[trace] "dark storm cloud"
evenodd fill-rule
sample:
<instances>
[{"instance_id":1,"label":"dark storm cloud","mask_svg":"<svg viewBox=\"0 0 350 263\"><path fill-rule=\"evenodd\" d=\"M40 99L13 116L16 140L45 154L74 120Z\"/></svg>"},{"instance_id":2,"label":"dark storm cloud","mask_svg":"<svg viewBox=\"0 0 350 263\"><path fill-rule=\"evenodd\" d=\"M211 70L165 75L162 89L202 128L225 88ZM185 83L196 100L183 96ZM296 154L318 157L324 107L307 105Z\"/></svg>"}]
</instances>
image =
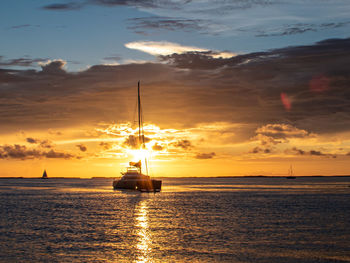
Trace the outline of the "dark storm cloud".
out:
<instances>
[{"instance_id":1,"label":"dark storm cloud","mask_svg":"<svg viewBox=\"0 0 350 263\"><path fill-rule=\"evenodd\" d=\"M238 121L277 122L283 120L307 131L324 132L328 130L348 130L350 126L349 112L350 108L350 92L347 88L350 76L350 39L330 39L308 46L290 47L263 52L242 55L227 59L216 59L203 53L175 54L161 57L164 61L168 61L173 67L185 68L197 73L198 78L217 91L217 95L213 95L223 108L230 100L233 107L240 112L243 118L232 117ZM320 74L329 80L329 85L320 92L314 92L310 85L311 80ZM287 94L291 101L291 108L289 112L284 109L281 100L281 93ZM327 120L332 122L332 127L328 125L321 125ZM200 98L202 91L197 94ZM206 70L212 70L202 74ZM206 105L212 104L208 101Z\"/></svg>"},{"instance_id":2,"label":"dark storm cloud","mask_svg":"<svg viewBox=\"0 0 350 263\"><path fill-rule=\"evenodd\" d=\"M41 158L62 158L64 159L79 158L69 153L63 152L59 152L52 149L49 151L43 151L39 149L36 149L28 148L24 145L21 145L16 144L12 145L0 145L0 159L21 159L21 160Z\"/></svg>"},{"instance_id":3,"label":"dark storm cloud","mask_svg":"<svg viewBox=\"0 0 350 263\"><path fill-rule=\"evenodd\" d=\"M130 121L135 108L137 79L141 79L143 105L146 121L165 127L192 127L200 123L223 122L240 123L245 132L239 132L240 140L248 140L257 135L256 130L265 127L259 134L277 141L314 133L332 133L350 130L350 39L330 39L308 46L290 47L262 52L240 55L230 58L213 58L213 52L196 52L163 56L161 63L130 64L124 65L95 65L84 71L73 73L64 71L64 61L54 61L42 67L41 71L29 70L14 70L0 69L0 118L1 132L30 128L58 128L67 126L93 124L101 122L121 122ZM282 93L289 99L290 107L286 108L281 98ZM287 129L296 129L294 135Z\"/></svg>"},{"instance_id":4,"label":"dark storm cloud","mask_svg":"<svg viewBox=\"0 0 350 263\"><path fill-rule=\"evenodd\" d=\"M128 19L128 21L131 25L127 28L132 30L137 33L146 34L145 30L163 30L174 31L181 30L187 32L197 32L207 28L208 21L204 20L192 19L184 19L165 17L145 17L143 18L138 18Z\"/></svg>"},{"instance_id":5,"label":"dark storm cloud","mask_svg":"<svg viewBox=\"0 0 350 263\"><path fill-rule=\"evenodd\" d=\"M173 71L169 66L158 64L137 64L113 66L96 65L83 72L69 73L64 70L62 61L54 61L42 66L42 71L28 70L16 70L0 69L0 116L1 132L6 132L13 129L40 128L55 129L64 127L68 124L75 125L117 120L130 121L130 115L128 111L132 111L134 105L130 95L135 94L135 76L145 75L141 80L149 83L153 81L162 82L174 75ZM157 78L153 76L156 71Z\"/></svg>"},{"instance_id":6,"label":"dark storm cloud","mask_svg":"<svg viewBox=\"0 0 350 263\"><path fill-rule=\"evenodd\" d=\"M215 152L210 152L212 153L200 153L196 154L195 158L198 159L211 159L216 156Z\"/></svg>"}]
</instances>

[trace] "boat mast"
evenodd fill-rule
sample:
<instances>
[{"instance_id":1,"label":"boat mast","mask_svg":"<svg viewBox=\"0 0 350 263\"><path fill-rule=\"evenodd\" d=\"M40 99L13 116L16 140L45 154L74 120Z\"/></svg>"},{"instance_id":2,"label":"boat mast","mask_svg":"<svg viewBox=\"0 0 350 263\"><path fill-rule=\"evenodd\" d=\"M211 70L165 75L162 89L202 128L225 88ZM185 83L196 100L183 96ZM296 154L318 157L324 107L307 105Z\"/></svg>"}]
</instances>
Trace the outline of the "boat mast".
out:
<instances>
[{"instance_id":1,"label":"boat mast","mask_svg":"<svg viewBox=\"0 0 350 263\"><path fill-rule=\"evenodd\" d=\"M142 113L141 103L140 88L140 81L138 81L138 118L139 134L139 138L140 149L144 149L145 142L143 126ZM146 173L148 176L148 167L147 160L145 157ZM142 173L142 166L140 166L140 173Z\"/></svg>"},{"instance_id":2,"label":"boat mast","mask_svg":"<svg viewBox=\"0 0 350 263\"><path fill-rule=\"evenodd\" d=\"M138 141L139 139L139 143L142 149L141 133L141 108L140 91L140 81L138 81L138 124L139 136Z\"/></svg>"},{"instance_id":3,"label":"boat mast","mask_svg":"<svg viewBox=\"0 0 350 263\"><path fill-rule=\"evenodd\" d=\"M140 91L140 81L138 81L138 130L139 134L138 136L138 140L140 147L140 149L142 149L142 145L141 132L141 108ZM142 166L140 161L140 172L142 175Z\"/></svg>"}]
</instances>

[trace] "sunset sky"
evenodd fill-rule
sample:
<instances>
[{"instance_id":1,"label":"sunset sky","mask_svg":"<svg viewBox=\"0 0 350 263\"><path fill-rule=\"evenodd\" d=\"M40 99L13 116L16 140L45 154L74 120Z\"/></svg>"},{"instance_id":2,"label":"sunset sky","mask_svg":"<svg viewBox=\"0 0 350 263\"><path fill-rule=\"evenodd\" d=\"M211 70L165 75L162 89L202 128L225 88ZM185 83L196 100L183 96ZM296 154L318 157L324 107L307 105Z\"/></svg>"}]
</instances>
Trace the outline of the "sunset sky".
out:
<instances>
[{"instance_id":1,"label":"sunset sky","mask_svg":"<svg viewBox=\"0 0 350 263\"><path fill-rule=\"evenodd\" d=\"M39 177L46 168L48 176L83 177L105 176L117 178L132 158L136 144L137 127L136 123L137 81L141 80L141 89L146 141L149 150L151 176L208 176L287 175L288 169L292 164L296 175L349 175L350 169L350 1L346 0L197 0L83 0L79 1L43 0L2 0L0 6L0 160L1 176Z\"/></svg>"}]
</instances>

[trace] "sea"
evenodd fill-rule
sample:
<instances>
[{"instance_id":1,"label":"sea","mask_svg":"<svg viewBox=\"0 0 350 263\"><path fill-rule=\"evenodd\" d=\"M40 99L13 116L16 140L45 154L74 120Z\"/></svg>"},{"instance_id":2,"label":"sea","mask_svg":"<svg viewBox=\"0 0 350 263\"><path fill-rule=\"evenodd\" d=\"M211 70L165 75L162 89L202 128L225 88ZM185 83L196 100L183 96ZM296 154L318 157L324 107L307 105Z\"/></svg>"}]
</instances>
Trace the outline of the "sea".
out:
<instances>
[{"instance_id":1,"label":"sea","mask_svg":"<svg viewBox=\"0 0 350 263\"><path fill-rule=\"evenodd\" d=\"M82 179L67 178L33 179L0 179L0 262L241 262L350 262L350 177L298 177L294 180L281 177L232 177L228 178L162 178L163 184L161 193L147 193L112 190L112 179L104 178Z\"/></svg>"}]
</instances>

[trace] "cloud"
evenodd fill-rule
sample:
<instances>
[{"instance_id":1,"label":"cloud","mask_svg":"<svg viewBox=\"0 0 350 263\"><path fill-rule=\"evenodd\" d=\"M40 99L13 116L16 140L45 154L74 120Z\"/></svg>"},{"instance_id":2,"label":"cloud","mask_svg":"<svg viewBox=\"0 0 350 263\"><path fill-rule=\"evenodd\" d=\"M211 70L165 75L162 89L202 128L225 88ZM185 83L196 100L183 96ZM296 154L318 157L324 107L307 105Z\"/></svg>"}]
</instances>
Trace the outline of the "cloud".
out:
<instances>
[{"instance_id":1,"label":"cloud","mask_svg":"<svg viewBox=\"0 0 350 263\"><path fill-rule=\"evenodd\" d=\"M130 135L124 140L123 145L129 147L133 149L138 149L140 147L139 140L138 136L134 135ZM140 139L146 143L150 141L150 139L146 137L140 137L144 139Z\"/></svg>"},{"instance_id":2,"label":"cloud","mask_svg":"<svg viewBox=\"0 0 350 263\"><path fill-rule=\"evenodd\" d=\"M220 58L220 57L224 58L236 56L236 54L229 52L225 52L211 51L207 49L191 46L185 46L175 43L163 41L162 42L150 41L138 41L134 42L130 42L124 45L128 48L134 49L157 56L165 56L173 54L182 54L190 52L204 52L207 56L215 58Z\"/></svg>"},{"instance_id":3,"label":"cloud","mask_svg":"<svg viewBox=\"0 0 350 263\"><path fill-rule=\"evenodd\" d=\"M42 9L52 11L65 11L78 10L87 6L99 6L109 8L133 8L149 15L148 17L132 18L127 21L131 24L128 28L134 32L145 35L152 33L156 30L180 31L194 33L215 35L234 36L242 33L260 37L273 37L280 36L285 37L297 34L312 34L319 31L336 29L349 26L348 16L345 15L349 9L349 4L347 0L340 1L336 4L331 4L327 1L320 2L316 0L304 1L254 0L218 0L214 1L208 0L199 1L177 0L162 1L152 0L82 0L80 1L62 1L44 6ZM339 13L340 5L343 14ZM314 10L317 4L317 11Z\"/></svg>"},{"instance_id":4,"label":"cloud","mask_svg":"<svg viewBox=\"0 0 350 263\"><path fill-rule=\"evenodd\" d=\"M87 147L85 145L81 144L75 146L78 147L80 151L85 152L87 151Z\"/></svg>"},{"instance_id":5,"label":"cloud","mask_svg":"<svg viewBox=\"0 0 350 263\"><path fill-rule=\"evenodd\" d=\"M106 60L113 61L118 61L122 60L122 57L118 55L114 55L112 56L105 57L102 59Z\"/></svg>"},{"instance_id":6,"label":"cloud","mask_svg":"<svg viewBox=\"0 0 350 263\"><path fill-rule=\"evenodd\" d=\"M70 10L80 8L89 5L98 5L108 7L123 6L127 6L144 9L158 9L179 11L181 12L186 9L190 11L198 10L197 12L209 14L227 13L230 11L235 10L249 9L258 6L266 6L274 4L280 2L276 0L237 0L231 1L221 0L213 2L209 0L196 3L196 1L186 0L172 0L168 1L146 0L88 0L86 1L74 2L56 3L44 6L43 8L49 10Z\"/></svg>"},{"instance_id":7,"label":"cloud","mask_svg":"<svg viewBox=\"0 0 350 263\"><path fill-rule=\"evenodd\" d=\"M276 28L265 29L264 31L260 30L259 29L260 32L255 36L260 37L267 37L286 36L300 34L307 32L314 32L318 31L317 27L316 25L299 23L297 24L284 26Z\"/></svg>"},{"instance_id":8,"label":"cloud","mask_svg":"<svg viewBox=\"0 0 350 263\"><path fill-rule=\"evenodd\" d=\"M34 144L38 143L38 140L30 137L25 139L27 140L26 141L29 143Z\"/></svg>"},{"instance_id":9,"label":"cloud","mask_svg":"<svg viewBox=\"0 0 350 263\"><path fill-rule=\"evenodd\" d=\"M303 138L311 136L309 135L311 134L307 131L302 129L299 129L289 124L267 124L257 129L256 132L258 134L273 138L274 139L278 139L297 138Z\"/></svg>"},{"instance_id":10,"label":"cloud","mask_svg":"<svg viewBox=\"0 0 350 263\"><path fill-rule=\"evenodd\" d=\"M44 74L59 74L57 75L65 74L66 72L64 69L64 67L66 63L65 61L58 59L60 60L54 60L52 61L50 60L45 63L40 63L42 69L41 73Z\"/></svg>"},{"instance_id":11,"label":"cloud","mask_svg":"<svg viewBox=\"0 0 350 263\"><path fill-rule=\"evenodd\" d=\"M255 147L251 150L248 152L251 153L255 154L259 153L263 153L267 154L272 152L272 149L268 148L262 148L258 146L256 147Z\"/></svg>"},{"instance_id":12,"label":"cloud","mask_svg":"<svg viewBox=\"0 0 350 263\"><path fill-rule=\"evenodd\" d=\"M350 24L350 21L346 21L342 22L331 22L323 23L319 26L326 29L333 28L338 28L346 26Z\"/></svg>"},{"instance_id":13,"label":"cloud","mask_svg":"<svg viewBox=\"0 0 350 263\"><path fill-rule=\"evenodd\" d=\"M192 128L204 123L231 123L240 125L231 127L231 137L235 142L246 141L257 135L256 130L260 128L259 132L260 136L268 136L276 141L314 134L334 134L348 131L350 126L350 92L348 88L350 81L350 39L330 39L312 45L291 47L241 55L229 58L214 58L202 52L193 52L164 56L160 63L129 64L109 66L103 65L95 65L83 71L71 73L63 69L64 62L53 62L43 66L41 70L16 70L0 69L0 117L1 133L30 129L50 129L59 130L65 127L84 125L94 125L101 122L125 123L132 120L137 94L137 81L134 76L142 76L141 83L143 106L146 121L165 128ZM280 98L283 91L290 99L290 110L286 110ZM279 134L273 124L290 126L279 126L282 138L276 138ZM320 91L314 92L314 86L322 83ZM321 82L313 81L318 76L325 76ZM216 138L221 139L219 133Z\"/></svg>"},{"instance_id":14,"label":"cloud","mask_svg":"<svg viewBox=\"0 0 350 263\"><path fill-rule=\"evenodd\" d=\"M210 152L212 153L200 153L196 154L195 158L198 159L211 159L215 156L216 156L215 152Z\"/></svg>"},{"instance_id":15,"label":"cloud","mask_svg":"<svg viewBox=\"0 0 350 263\"><path fill-rule=\"evenodd\" d=\"M101 146L104 150L108 150L112 148L112 145L110 143L106 142L100 142L99 146Z\"/></svg>"},{"instance_id":16,"label":"cloud","mask_svg":"<svg viewBox=\"0 0 350 263\"><path fill-rule=\"evenodd\" d=\"M174 7L176 6L175 2L179 2L176 4L186 3L186 1L175 1L174 3L171 1L167 1L145 0L121 0L123 1L117 0L88 0L84 1L76 2L58 3L54 3L49 5L44 6L43 9L54 11L62 11L77 10L89 5L96 5L108 7L123 6L129 6L137 8L157 8Z\"/></svg>"},{"instance_id":17,"label":"cloud","mask_svg":"<svg viewBox=\"0 0 350 263\"><path fill-rule=\"evenodd\" d=\"M157 143L152 146L152 150L156 151L160 151L164 149L164 147L160 145Z\"/></svg>"},{"instance_id":18,"label":"cloud","mask_svg":"<svg viewBox=\"0 0 350 263\"><path fill-rule=\"evenodd\" d=\"M166 5L167 3L171 3L171 0L170 2L166 1L167 2L152 0L125 0L121 1L117 0L93 0L89 3L99 5L112 7L115 6L131 6L143 8L159 8L162 6Z\"/></svg>"},{"instance_id":19,"label":"cloud","mask_svg":"<svg viewBox=\"0 0 350 263\"><path fill-rule=\"evenodd\" d=\"M51 135L55 135L60 136L64 134L60 131L57 131L50 129L49 128L48 133Z\"/></svg>"},{"instance_id":20,"label":"cloud","mask_svg":"<svg viewBox=\"0 0 350 263\"><path fill-rule=\"evenodd\" d=\"M272 28L266 28L263 30L256 30L259 32L255 35L258 37L267 37L286 36L298 34L302 34L308 32L315 32L337 28L344 27L350 24L350 21L344 21L342 22L330 22L317 24L299 23Z\"/></svg>"},{"instance_id":21,"label":"cloud","mask_svg":"<svg viewBox=\"0 0 350 263\"><path fill-rule=\"evenodd\" d=\"M128 21L131 25L127 28L132 30L136 33L147 35L146 31L151 30L153 31L158 30L179 31L190 32L198 32L205 31L208 26L209 21L201 19L186 19L166 17L144 17L140 18L136 18L128 19Z\"/></svg>"},{"instance_id":22,"label":"cloud","mask_svg":"<svg viewBox=\"0 0 350 263\"><path fill-rule=\"evenodd\" d=\"M0 66L16 66L25 67L36 66L38 62L39 63L46 61L48 59L36 58L34 59L26 57L13 59L3 60L3 58L4 57L0 56Z\"/></svg>"},{"instance_id":23,"label":"cloud","mask_svg":"<svg viewBox=\"0 0 350 263\"><path fill-rule=\"evenodd\" d=\"M179 148L181 148L185 150L192 148L193 146L189 140L180 140L174 143L172 143L173 146Z\"/></svg>"},{"instance_id":24,"label":"cloud","mask_svg":"<svg viewBox=\"0 0 350 263\"><path fill-rule=\"evenodd\" d=\"M40 142L40 146L46 148L52 148L53 147L52 143L48 140L43 140Z\"/></svg>"},{"instance_id":25,"label":"cloud","mask_svg":"<svg viewBox=\"0 0 350 263\"><path fill-rule=\"evenodd\" d=\"M36 27L40 27L40 25L25 24L20 24L22 25L15 25L10 27L9 29L18 29L25 28Z\"/></svg>"},{"instance_id":26,"label":"cloud","mask_svg":"<svg viewBox=\"0 0 350 263\"><path fill-rule=\"evenodd\" d=\"M144 131L150 139L146 141L145 149L152 150L155 156L159 156L172 158L175 156L180 157L194 155L196 154L194 144L201 145L202 150L207 144L224 145L228 143L233 143L235 139L232 129L239 126L228 123L203 123L191 128L189 127L176 128L173 126L170 128L162 128L153 124L146 123L144 126ZM122 123L118 124L103 124L103 127L97 128L99 136L105 140L111 140L115 143L116 147L113 148L113 152L117 148L122 150L126 147L136 149L138 148L137 141L137 136L135 136L137 129L133 129L131 123ZM240 134L240 130L238 127L236 133ZM105 136L111 136L109 139Z\"/></svg>"},{"instance_id":27,"label":"cloud","mask_svg":"<svg viewBox=\"0 0 350 263\"><path fill-rule=\"evenodd\" d=\"M256 140L260 142L260 144L264 148L259 147L255 147L250 153L257 153L261 152L270 153L272 150L272 146L282 143L286 143L292 138L311 138L315 136L314 134L310 134L309 132L305 130L299 129L289 124L268 124L258 128L255 132L257 134L251 140Z\"/></svg>"},{"instance_id":28,"label":"cloud","mask_svg":"<svg viewBox=\"0 0 350 263\"><path fill-rule=\"evenodd\" d=\"M69 3L55 3L44 6L43 5L43 9L54 11L61 11L76 10L80 9L85 6L84 5L83 3L67 2Z\"/></svg>"},{"instance_id":29,"label":"cloud","mask_svg":"<svg viewBox=\"0 0 350 263\"><path fill-rule=\"evenodd\" d=\"M0 159L21 159L34 158L41 157L41 153L39 151L35 150L29 150L25 147L27 146L21 145L16 144L14 145L4 145L0 146Z\"/></svg>"},{"instance_id":30,"label":"cloud","mask_svg":"<svg viewBox=\"0 0 350 263\"><path fill-rule=\"evenodd\" d=\"M291 148L293 149L286 149L285 152L287 154L306 155L305 156L309 155L310 156L321 156L331 158L337 158L337 155L335 154L325 153L321 151L317 150L308 150L308 151L300 149L296 147Z\"/></svg>"},{"instance_id":31,"label":"cloud","mask_svg":"<svg viewBox=\"0 0 350 263\"><path fill-rule=\"evenodd\" d=\"M135 149L139 148L139 142L137 137L133 135L129 135L128 138L126 138L123 144L126 146L130 147L131 148Z\"/></svg>"},{"instance_id":32,"label":"cloud","mask_svg":"<svg viewBox=\"0 0 350 263\"><path fill-rule=\"evenodd\" d=\"M61 158L65 159L78 158L78 157L66 152L59 152L52 149L49 151L43 151L39 149L36 149L28 148L24 145L21 145L15 144L13 145L1 145L0 148L0 159L21 159L21 160L41 158Z\"/></svg>"},{"instance_id":33,"label":"cloud","mask_svg":"<svg viewBox=\"0 0 350 263\"><path fill-rule=\"evenodd\" d=\"M59 158L70 159L74 158L74 157L79 159L80 158L79 156L75 156L69 153L61 152L56 152L56 151L52 149L48 152L44 152L43 155L44 157L49 158Z\"/></svg>"},{"instance_id":34,"label":"cloud","mask_svg":"<svg viewBox=\"0 0 350 263\"><path fill-rule=\"evenodd\" d=\"M126 44L125 43L125 47L132 49L135 49L149 54L158 56L161 55L167 55L175 53L179 54L188 52L193 51L209 51L206 49L190 46L184 46L174 43L163 41L164 42L148 41L138 41L136 42L130 42Z\"/></svg>"},{"instance_id":35,"label":"cloud","mask_svg":"<svg viewBox=\"0 0 350 263\"><path fill-rule=\"evenodd\" d=\"M51 148L53 147L52 143L48 140L45 140L35 139L31 137L27 137L29 138L26 138L26 141L31 144L37 144L41 147L46 148Z\"/></svg>"}]
</instances>

